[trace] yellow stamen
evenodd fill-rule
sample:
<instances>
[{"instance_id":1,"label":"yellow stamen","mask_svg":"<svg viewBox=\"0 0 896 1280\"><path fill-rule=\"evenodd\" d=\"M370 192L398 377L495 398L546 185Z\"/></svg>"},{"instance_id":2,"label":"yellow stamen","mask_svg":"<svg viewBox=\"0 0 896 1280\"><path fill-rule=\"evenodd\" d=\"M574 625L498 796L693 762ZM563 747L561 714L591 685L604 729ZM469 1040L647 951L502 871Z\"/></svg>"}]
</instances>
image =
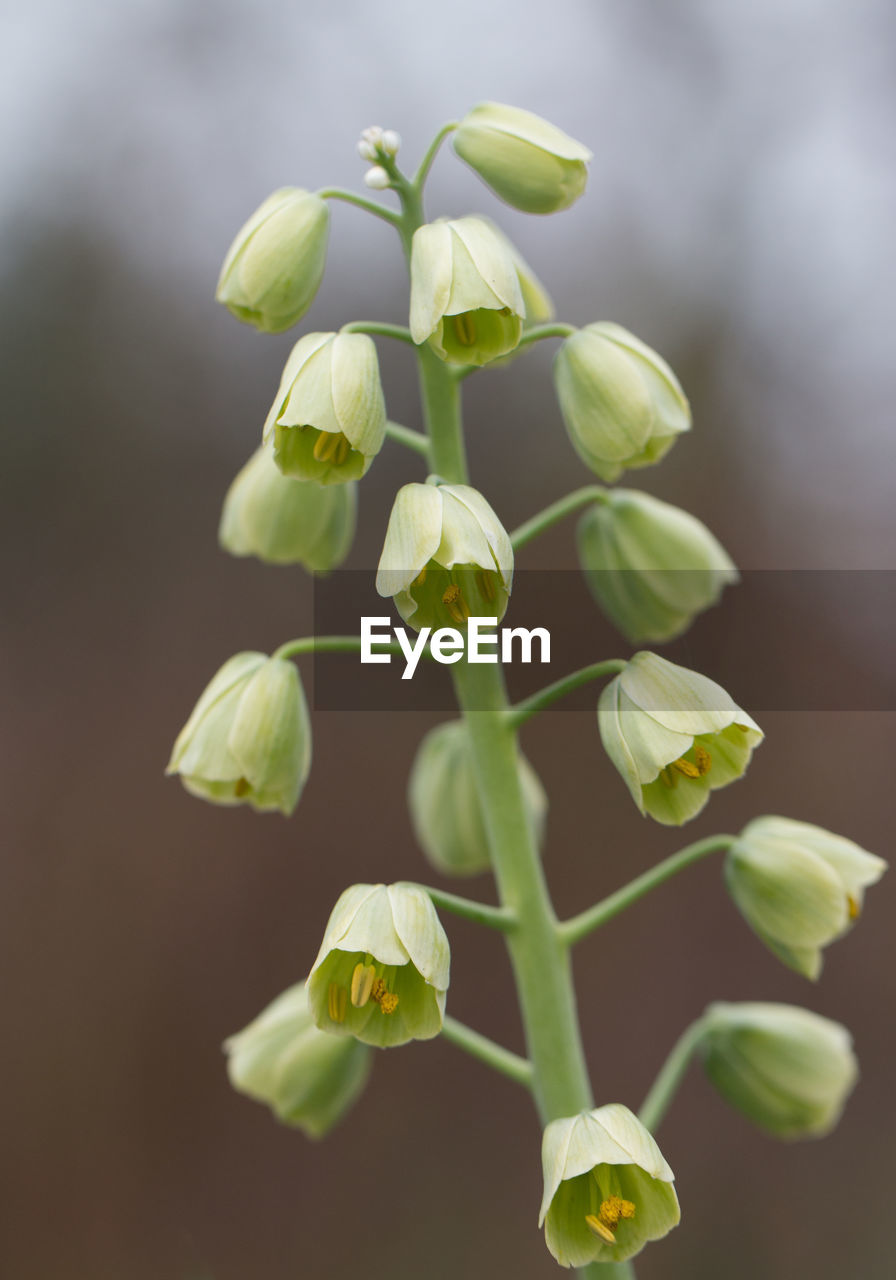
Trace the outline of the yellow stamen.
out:
<instances>
[{"instance_id":1,"label":"yellow stamen","mask_svg":"<svg viewBox=\"0 0 896 1280\"><path fill-rule=\"evenodd\" d=\"M416 585L422 586L425 582L428 570L427 566L424 566L414 581Z\"/></svg>"},{"instance_id":2,"label":"yellow stamen","mask_svg":"<svg viewBox=\"0 0 896 1280\"><path fill-rule=\"evenodd\" d=\"M337 983L330 983L328 989L328 1010L329 1016L332 1021L340 1023L344 1021L346 1015L348 999L348 991Z\"/></svg>"},{"instance_id":3,"label":"yellow stamen","mask_svg":"<svg viewBox=\"0 0 896 1280\"><path fill-rule=\"evenodd\" d=\"M250 785L248 781L245 777L240 777L237 781L234 788L234 795L237 797L245 796L250 791Z\"/></svg>"},{"instance_id":4,"label":"yellow stamen","mask_svg":"<svg viewBox=\"0 0 896 1280\"><path fill-rule=\"evenodd\" d=\"M700 776L703 776L710 771L712 764L712 759L710 754L705 748L696 743L694 747L694 752L697 768Z\"/></svg>"},{"instance_id":5,"label":"yellow stamen","mask_svg":"<svg viewBox=\"0 0 896 1280\"><path fill-rule=\"evenodd\" d=\"M671 763L670 767L676 770L687 778L698 778L700 775L700 770L696 765L683 758L679 758Z\"/></svg>"},{"instance_id":6,"label":"yellow stamen","mask_svg":"<svg viewBox=\"0 0 896 1280\"><path fill-rule=\"evenodd\" d=\"M474 322L471 313L462 313L453 317L454 328L458 342L463 346L471 346L475 342L476 332Z\"/></svg>"},{"instance_id":7,"label":"yellow stamen","mask_svg":"<svg viewBox=\"0 0 896 1280\"><path fill-rule=\"evenodd\" d=\"M586 1224L592 1233L607 1243L612 1244L616 1244L616 1238L612 1231L604 1224L600 1220L596 1215L589 1214L585 1216Z\"/></svg>"},{"instance_id":8,"label":"yellow stamen","mask_svg":"<svg viewBox=\"0 0 896 1280\"><path fill-rule=\"evenodd\" d=\"M314 444L312 452L315 459L321 462L335 460L334 456L339 451L340 442L346 438L339 432L328 432L320 431Z\"/></svg>"},{"instance_id":9,"label":"yellow stamen","mask_svg":"<svg viewBox=\"0 0 896 1280\"><path fill-rule=\"evenodd\" d=\"M353 1006L359 1008L364 1007L370 998L376 975L374 966L359 962L354 969L351 982L351 1001Z\"/></svg>"},{"instance_id":10,"label":"yellow stamen","mask_svg":"<svg viewBox=\"0 0 896 1280\"><path fill-rule=\"evenodd\" d=\"M849 919L852 920L856 920L860 913L861 909L859 901L851 895L848 895L847 899Z\"/></svg>"},{"instance_id":11,"label":"yellow stamen","mask_svg":"<svg viewBox=\"0 0 896 1280\"><path fill-rule=\"evenodd\" d=\"M677 775L671 772L669 768L665 767L659 772L659 779L668 789L674 789L677 785Z\"/></svg>"},{"instance_id":12,"label":"yellow stamen","mask_svg":"<svg viewBox=\"0 0 896 1280\"><path fill-rule=\"evenodd\" d=\"M455 584L450 584L443 594L442 601L452 619L462 625L470 618L470 612L464 600L459 587Z\"/></svg>"},{"instance_id":13,"label":"yellow stamen","mask_svg":"<svg viewBox=\"0 0 896 1280\"><path fill-rule=\"evenodd\" d=\"M389 992L383 979L379 978L373 982L370 996L380 1007L382 1013L389 1014L394 1012L399 1002L399 998L395 993Z\"/></svg>"},{"instance_id":14,"label":"yellow stamen","mask_svg":"<svg viewBox=\"0 0 896 1280\"><path fill-rule=\"evenodd\" d=\"M634 1203L619 1196L613 1195L602 1201L597 1215L590 1214L586 1216L586 1223L593 1234L610 1244L615 1244L616 1238L614 1233L620 1221L634 1219L636 1207Z\"/></svg>"},{"instance_id":15,"label":"yellow stamen","mask_svg":"<svg viewBox=\"0 0 896 1280\"><path fill-rule=\"evenodd\" d=\"M490 572L481 569L477 574L477 580L483 597L489 602L493 602L496 597L496 591L493 576Z\"/></svg>"},{"instance_id":16,"label":"yellow stamen","mask_svg":"<svg viewBox=\"0 0 896 1280\"><path fill-rule=\"evenodd\" d=\"M346 461L351 450L351 445L347 438L341 434L339 441L334 460L335 465L340 466Z\"/></svg>"}]
</instances>

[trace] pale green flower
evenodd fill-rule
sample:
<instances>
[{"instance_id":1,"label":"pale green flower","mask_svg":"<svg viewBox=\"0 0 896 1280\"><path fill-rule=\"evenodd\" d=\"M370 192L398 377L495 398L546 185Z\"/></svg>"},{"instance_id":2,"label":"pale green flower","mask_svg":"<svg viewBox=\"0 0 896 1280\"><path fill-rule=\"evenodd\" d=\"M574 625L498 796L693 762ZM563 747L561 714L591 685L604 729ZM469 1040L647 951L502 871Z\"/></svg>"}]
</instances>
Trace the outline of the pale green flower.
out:
<instances>
[{"instance_id":1,"label":"pale green flower","mask_svg":"<svg viewBox=\"0 0 896 1280\"><path fill-rule=\"evenodd\" d=\"M753 750L765 736L755 723L719 685L705 677L646 651L637 653L601 693L598 708L598 722L604 748L625 781L640 811L665 824L680 825L696 815L708 802L710 791L727 785L743 775Z\"/></svg>"},{"instance_id":2,"label":"pale green flower","mask_svg":"<svg viewBox=\"0 0 896 1280\"><path fill-rule=\"evenodd\" d=\"M420 743L412 768L408 790L409 809L416 837L424 852L435 868L447 875L474 875L488 870L491 864L484 817L476 783L476 773L468 730L463 721L450 721L429 731ZM521 754L518 759L519 782L530 823L540 845L543 839L548 803L546 793L532 766Z\"/></svg>"},{"instance_id":3,"label":"pale green flower","mask_svg":"<svg viewBox=\"0 0 896 1280\"><path fill-rule=\"evenodd\" d=\"M300 564L310 571L324 573L336 567L348 556L355 530L358 487L353 483L325 486L283 475L274 461L272 442L258 448L233 481L225 498L218 535L220 545L234 556L254 555L271 564Z\"/></svg>"},{"instance_id":4,"label":"pale green flower","mask_svg":"<svg viewBox=\"0 0 896 1280\"><path fill-rule=\"evenodd\" d=\"M366 334L314 333L303 336L295 345L285 366L278 392L264 426L263 441L273 440L275 462L283 474L323 484L342 483L364 476L385 437L386 416L375 344Z\"/></svg>"},{"instance_id":5,"label":"pale green flower","mask_svg":"<svg viewBox=\"0 0 896 1280\"><path fill-rule=\"evenodd\" d=\"M821 949L847 932L861 912L864 888L878 882L888 864L849 840L811 824L768 815L750 822L727 853L725 872L728 889L742 914L760 938L786 965L809 978L817 979L822 967Z\"/></svg>"},{"instance_id":6,"label":"pale green flower","mask_svg":"<svg viewBox=\"0 0 896 1280\"><path fill-rule=\"evenodd\" d=\"M606 615L632 643L668 641L684 632L699 613L718 602L725 585L737 581L738 573L731 559L707 527L687 512L639 491L617 489L607 492L605 500L594 504L584 515L578 526L578 554L592 595Z\"/></svg>"},{"instance_id":7,"label":"pale green flower","mask_svg":"<svg viewBox=\"0 0 896 1280\"><path fill-rule=\"evenodd\" d=\"M680 1221L680 1210L673 1184L674 1176L652 1136L628 1108L620 1104L611 1104L549 1123L544 1132L542 1154L545 1187L538 1226L544 1225L547 1248L563 1267L582 1267L594 1262L621 1262L637 1254L647 1242L664 1237Z\"/></svg>"},{"instance_id":8,"label":"pale green flower","mask_svg":"<svg viewBox=\"0 0 896 1280\"><path fill-rule=\"evenodd\" d=\"M474 489L465 485L409 484L400 489L393 504L375 585L380 596L393 596L400 616L418 630L424 626L462 628L470 616L501 619L507 607L513 576L513 553L509 537L488 502Z\"/></svg>"},{"instance_id":9,"label":"pale green flower","mask_svg":"<svg viewBox=\"0 0 896 1280\"><path fill-rule=\"evenodd\" d=\"M680 434L690 429L691 419L689 404L672 370L661 357L620 325L602 322L588 325L565 340L554 359L554 380L561 412L572 444L586 465L606 482L614 482L625 470L655 464L666 454Z\"/></svg>"},{"instance_id":10,"label":"pale green flower","mask_svg":"<svg viewBox=\"0 0 896 1280\"><path fill-rule=\"evenodd\" d=\"M310 1138L320 1138L334 1126L357 1100L367 1081L372 1063L372 1050L354 1039L329 1035L316 1028L311 1015L304 983L298 983L277 997L248 1026L225 1042L228 1076L235 1090L269 1106L280 1122L300 1128Z\"/></svg>"},{"instance_id":11,"label":"pale green flower","mask_svg":"<svg viewBox=\"0 0 896 1280\"><path fill-rule=\"evenodd\" d=\"M428 894L412 885L355 884L341 895L330 917L321 948L306 984L313 1020L322 1031L348 1034L376 1047L390 1047L415 1039L430 1039L441 1032L449 977L450 946Z\"/></svg>"},{"instance_id":12,"label":"pale green flower","mask_svg":"<svg viewBox=\"0 0 896 1280\"><path fill-rule=\"evenodd\" d=\"M320 197L299 188L283 188L275 192L260 206L239 231L225 258L215 295L239 319L270 333L283 331L295 323L308 310L320 284L325 265L329 223L329 208Z\"/></svg>"},{"instance_id":13,"label":"pale green flower","mask_svg":"<svg viewBox=\"0 0 896 1280\"><path fill-rule=\"evenodd\" d=\"M442 359L466 365L482 365L511 352L519 342L526 313L517 266L504 238L485 219L470 216L454 220L441 219L417 229L413 238L411 261L410 328L414 343L428 342Z\"/></svg>"},{"instance_id":14,"label":"pale green flower","mask_svg":"<svg viewBox=\"0 0 896 1280\"><path fill-rule=\"evenodd\" d=\"M567 208L583 194L587 179L587 163L593 158L590 151L561 130L529 111L493 102L484 102L472 109L461 121L453 140L455 151L506 203L525 212L547 214Z\"/></svg>"},{"instance_id":15,"label":"pale green flower","mask_svg":"<svg viewBox=\"0 0 896 1280\"><path fill-rule=\"evenodd\" d=\"M288 816L295 808L311 767L311 733L307 707L297 669L291 661L255 652L243 652L229 659L206 687L175 743L166 773L179 774L184 787L191 793L218 804L247 804L259 811L279 810Z\"/></svg>"},{"instance_id":16,"label":"pale green flower","mask_svg":"<svg viewBox=\"0 0 896 1280\"><path fill-rule=\"evenodd\" d=\"M711 1005L706 1014L706 1029L701 1045L706 1073L725 1100L757 1125L775 1137L793 1139L822 1136L835 1127L859 1074L849 1031L841 1025L802 1008L773 1003L720 1003Z\"/></svg>"}]
</instances>

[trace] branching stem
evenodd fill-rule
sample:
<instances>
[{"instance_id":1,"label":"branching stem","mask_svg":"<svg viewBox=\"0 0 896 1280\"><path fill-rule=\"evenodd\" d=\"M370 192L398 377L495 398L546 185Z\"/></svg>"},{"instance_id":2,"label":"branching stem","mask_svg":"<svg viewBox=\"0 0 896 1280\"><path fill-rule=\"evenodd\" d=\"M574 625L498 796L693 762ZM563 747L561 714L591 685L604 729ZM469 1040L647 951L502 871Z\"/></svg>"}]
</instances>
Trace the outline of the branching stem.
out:
<instances>
[{"instance_id":1,"label":"branching stem","mask_svg":"<svg viewBox=\"0 0 896 1280\"><path fill-rule=\"evenodd\" d=\"M508 708L506 715L509 724L516 728L557 701L585 684L619 673L627 665L624 659L610 659L590 665L559 679L526 699Z\"/></svg>"},{"instance_id":2,"label":"branching stem","mask_svg":"<svg viewBox=\"0 0 896 1280\"><path fill-rule=\"evenodd\" d=\"M406 882L413 887L420 889L428 895L435 906L472 921L505 932L511 930L516 925L516 918L513 912L507 908L478 902L429 886Z\"/></svg>"},{"instance_id":3,"label":"branching stem","mask_svg":"<svg viewBox=\"0 0 896 1280\"><path fill-rule=\"evenodd\" d=\"M609 496L608 492L604 487L597 485L588 485L569 494L550 505L521 525L511 535L511 542L515 552L569 515L586 506L607 501Z\"/></svg>"},{"instance_id":4,"label":"branching stem","mask_svg":"<svg viewBox=\"0 0 896 1280\"><path fill-rule=\"evenodd\" d=\"M654 1135L664 1117L705 1034L706 1028L706 1018L700 1018L688 1027L674 1046L645 1098L639 1113L640 1120Z\"/></svg>"},{"instance_id":5,"label":"branching stem","mask_svg":"<svg viewBox=\"0 0 896 1280\"><path fill-rule=\"evenodd\" d=\"M316 192L321 199L337 199L353 205L395 226L399 224L401 217L398 211L389 209L357 193L339 188L326 188Z\"/></svg>"},{"instance_id":6,"label":"branching stem","mask_svg":"<svg viewBox=\"0 0 896 1280\"><path fill-rule=\"evenodd\" d=\"M450 1042L497 1071L527 1088L531 1090L533 1081L533 1065L525 1058L510 1051L451 1017L446 1015L443 1024L442 1035Z\"/></svg>"}]
</instances>

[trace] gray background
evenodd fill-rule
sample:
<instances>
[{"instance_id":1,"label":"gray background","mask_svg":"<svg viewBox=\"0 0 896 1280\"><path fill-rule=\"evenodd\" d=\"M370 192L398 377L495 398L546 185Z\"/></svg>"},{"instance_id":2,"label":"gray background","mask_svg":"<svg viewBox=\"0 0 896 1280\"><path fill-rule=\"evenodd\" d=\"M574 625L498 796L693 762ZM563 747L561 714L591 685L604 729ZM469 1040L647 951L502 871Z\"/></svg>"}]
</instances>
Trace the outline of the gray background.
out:
<instances>
[{"instance_id":1,"label":"gray background","mask_svg":"<svg viewBox=\"0 0 896 1280\"><path fill-rule=\"evenodd\" d=\"M448 153L436 164L432 213L486 212L502 221L574 324L608 318L630 327L673 362L695 407L695 429L658 469L627 478L701 515L745 568L892 568L893 8L871 0L627 3L306 4L61 1L4 8L0 116L3 430L3 891L0 904L5 1096L0 1270L20 1280L263 1280L552 1275L535 1223L540 1187L538 1132L525 1096L442 1044L381 1054L364 1101L324 1145L310 1144L228 1090L218 1045L311 964L331 903L352 880L431 878L414 847L401 794L416 740L434 716L321 713L315 719L315 771L293 821L203 806L160 775L173 737L209 674L237 648L269 648L310 628L311 587L301 573L226 559L214 544L222 494L255 443L290 341L243 329L211 301L219 262L237 226L275 186L360 185L356 135L371 122L400 130L410 165L438 126L486 96L531 108L566 128L595 150L587 198L555 219L507 211ZM854 1028L865 1075L841 1129L822 1145L775 1146L727 1112L695 1072L659 1136L678 1177L684 1225L638 1263L645 1280L887 1278L892 1247L893 887L873 890L861 929L832 950L818 989L781 970L739 922L711 863L669 886L580 949L577 980L596 1095L636 1105L678 1031L715 997L802 1001ZM719 795L682 836L641 822L601 752L590 713L554 715L527 731L525 745L552 796L547 867L560 914L569 914L691 839L776 811L829 826L888 856L891 826L891 715L773 712L747 781ZM550 387L550 345L466 385L473 476L510 527L587 478L565 440ZM303 328L329 329L355 318L404 319L401 259L387 227L335 205L327 278ZM452 920L452 1013L519 1048L518 1016L500 943ZM355 568L375 564L393 491L419 469L390 445L364 482ZM893 658L875 634L856 635L835 603L780 641L798 655L822 631L881 682ZM395 419L419 426L410 353L380 344L388 406ZM570 527L526 551L526 568L569 566Z\"/></svg>"}]
</instances>

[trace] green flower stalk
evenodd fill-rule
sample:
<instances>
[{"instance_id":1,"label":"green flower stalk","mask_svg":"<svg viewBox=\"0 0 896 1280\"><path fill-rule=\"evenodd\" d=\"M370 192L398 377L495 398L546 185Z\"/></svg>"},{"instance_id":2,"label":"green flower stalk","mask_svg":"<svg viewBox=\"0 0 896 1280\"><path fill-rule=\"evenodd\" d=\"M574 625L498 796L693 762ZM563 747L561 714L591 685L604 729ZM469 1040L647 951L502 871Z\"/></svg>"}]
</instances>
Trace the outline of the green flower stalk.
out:
<instances>
[{"instance_id":1,"label":"green flower stalk","mask_svg":"<svg viewBox=\"0 0 896 1280\"><path fill-rule=\"evenodd\" d=\"M415 483L400 488L393 505L377 574L376 589L382 597L392 596L402 618L415 628L464 627L471 616L499 620L504 616L512 586L513 553L509 537L488 502L471 486Z\"/></svg>"},{"instance_id":2,"label":"green flower stalk","mask_svg":"<svg viewBox=\"0 0 896 1280\"><path fill-rule=\"evenodd\" d=\"M640 811L667 825L680 825L697 815L707 803L711 791L727 785L744 774L753 750L763 738L762 731L719 685L705 677L648 652L638 652L601 693L597 715L604 748L625 781Z\"/></svg>"},{"instance_id":3,"label":"green flower stalk","mask_svg":"<svg viewBox=\"0 0 896 1280\"><path fill-rule=\"evenodd\" d=\"M280 1122L300 1129L310 1138L320 1138L330 1131L356 1102L367 1082L372 1064L372 1050L355 1039L328 1035L313 1024L304 983L298 983L280 995L246 1027L225 1042L228 1077L235 1090L268 1106Z\"/></svg>"},{"instance_id":4,"label":"green flower stalk","mask_svg":"<svg viewBox=\"0 0 896 1280\"><path fill-rule=\"evenodd\" d=\"M449 976L450 953L447 939L428 894L412 885L353 885L341 895L330 917L322 945L308 979L308 995L314 1023L323 1031L352 1035L375 1047L388 1047L438 1035L442 1027Z\"/></svg>"},{"instance_id":5,"label":"green flower stalk","mask_svg":"<svg viewBox=\"0 0 896 1280\"><path fill-rule=\"evenodd\" d=\"M510 353L519 342L526 313L517 266L505 239L485 219L470 216L455 220L442 219L419 228L413 235L411 258L410 330L415 344L427 342L443 360L464 365L482 365Z\"/></svg>"},{"instance_id":6,"label":"green flower stalk","mask_svg":"<svg viewBox=\"0 0 896 1280\"><path fill-rule=\"evenodd\" d=\"M838 1023L801 1008L783 1004L759 1003L716 1003L707 1010L701 1046L706 1074L724 1099L762 1129L778 1139L819 1138L834 1129L859 1075L850 1033Z\"/></svg>"},{"instance_id":7,"label":"green flower stalk","mask_svg":"<svg viewBox=\"0 0 896 1280\"><path fill-rule=\"evenodd\" d=\"M325 573L339 566L348 554L354 537L357 505L357 489L354 483L325 486L283 475L275 463L271 441L258 448L233 481L224 500L218 536L221 547L234 556L253 555L270 564L299 564L312 572Z\"/></svg>"},{"instance_id":8,"label":"green flower stalk","mask_svg":"<svg viewBox=\"0 0 896 1280\"><path fill-rule=\"evenodd\" d=\"M443 874L454 876L476 875L491 868L488 839L467 726L461 721L452 721L438 726L425 735L418 749L411 772L408 789L409 808L416 837L430 863ZM520 783L529 818L539 844L543 841L548 805L546 793L532 766L521 754L518 763Z\"/></svg>"},{"instance_id":9,"label":"green flower stalk","mask_svg":"<svg viewBox=\"0 0 896 1280\"><path fill-rule=\"evenodd\" d=\"M659 355L619 325L603 322L588 325L565 340L554 359L554 381L561 412L571 442L584 463L603 480L611 484L626 470L652 465L662 459L681 434L692 427L689 404L672 370Z\"/></svg>"},{"instance_id":10,"label":"green flower stalk","mask_svg":"<svg viewBox=\"0 0 896 1280\"><path fill-rule=\"evenodd\" d=\"M275 462L282 474L323 484L344 483L364 476L385 439L386 415L375 345L366 334L314 333L303 336L295 345L285 365L278 392L264 425L263 440L273 442Z\"/></svg>"},{"instance_id":11,"label":"green flower stalk","mask_svg":"<svg viewBox=\"0 0 896 1280\"><path fill-rule=\"evenodd\" d=\"M861 913L864 889L876 883L887 868L886 862L847 839L810 824L769 815L750 822L727 853L725 879L734 902L759 938L788 966L809 979L817 979L822 969L822 948L847 933Z\"/></svg>"},{"instance_id":12,"label":"green flower stalk","mask_svg":"<svg viewBox=\"0 0 896 1280\"><path fill-rule=\"evenodd\" d=\"M669 641L684 632L701 612L717 603L725 586L739 579L734 563L706 526L688 513L645 493L615 488L586 512L578 526L578 552L589 589L605 615L633 643Z\"/></svg>"},{"instance_id":13,"label":"green flower stalk","mask_svg":"<svg viewBox=\"0 0 896 1280\"><path fill-rule=\"evenodd\" d=\"M187 791L219 805L247 804L259 811L279 810L287 816L295 809L311 767L311 733L307 707L297 669L290 661L256 652L243 652L229 659L206 687L175 743L166 773L179 775Z\"/></svg>"},{"instance_id":14,"label":"green flower stalk","mask_svg":"<svg viewBox=\"0 0 896 1280\"><path fill-rule=\"evenodd\" d=\"M239 231L225 258L215 295L237 318L265 332L278 333L294 325L309 309L322 279L326 257L329 223L329 210L324 200L300 188L283 188L275 192L260 206Z\"/></svg>"},{"instance_id":15,"label":"green flower stalk","mask_svg":"<svg viewBox=\"0 0 896 1280\"><path fill-rule=\"evenodd\" d=\"M680 1220L679 1204L673 1187L674 1175L649 1132L624 1105L610 1104L588 1112L550 1122L544 1132L542 1154L545 1188L538 1225L544 1225L546 1246L560 1265L581 1267L593 1262L622 1262L636 1255L648 1242L664 1237Z\"/></svg>"},{"instance_id":16,"label":"green flower stalk","mask_svg":"<svg viewBox=\"0 0 896 1280\"><path fill-rule=\"evenodd\" d=\"M590 150L553 125L529 111L493 102L484 102L472 109L459 124L453 143L456 152L502 200L516 209L535 214L547 214L568 208L583 194L587 179L587 163L593 158Z\"/></svg>"}]
</instances>

